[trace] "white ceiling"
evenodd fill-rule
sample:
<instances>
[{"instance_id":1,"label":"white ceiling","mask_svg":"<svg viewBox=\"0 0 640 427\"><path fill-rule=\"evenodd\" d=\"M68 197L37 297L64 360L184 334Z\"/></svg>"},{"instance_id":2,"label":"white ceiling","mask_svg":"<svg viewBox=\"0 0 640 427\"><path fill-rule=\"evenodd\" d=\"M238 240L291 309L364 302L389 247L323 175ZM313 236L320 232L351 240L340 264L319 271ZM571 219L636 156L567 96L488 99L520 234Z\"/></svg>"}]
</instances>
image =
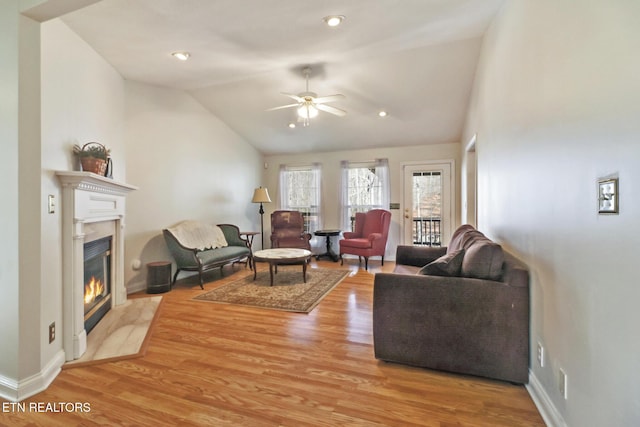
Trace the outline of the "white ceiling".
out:
<instances>
[{"instance_id":1,"label":"white ceiling","mask_svg":"<svg viewBox=\"0 0 640 427\"><path fill-rule=\"evenodd\" d=\"M461 135L483 34L504 0L103 0L63 17L64 22L128 79L188 91L208 109L263 153L270 154L459 142ZM342 93L347 98L330 104L348 112L346 117L337 117L323 112L306 127L287 128L288 123L295 122L295 109L265 111L272 107L292 103L281 92L298 93L306 90L301 68L311 65L310 90L321 96ZM321 18L332 14L346 15L344 23L336 28L328 28ZM189 51L192 57L186 62L177 61L170 54L175 51ZM380 109L388 110L389 116L383 119L376 115Z\"/></svg>"}]
</instances>

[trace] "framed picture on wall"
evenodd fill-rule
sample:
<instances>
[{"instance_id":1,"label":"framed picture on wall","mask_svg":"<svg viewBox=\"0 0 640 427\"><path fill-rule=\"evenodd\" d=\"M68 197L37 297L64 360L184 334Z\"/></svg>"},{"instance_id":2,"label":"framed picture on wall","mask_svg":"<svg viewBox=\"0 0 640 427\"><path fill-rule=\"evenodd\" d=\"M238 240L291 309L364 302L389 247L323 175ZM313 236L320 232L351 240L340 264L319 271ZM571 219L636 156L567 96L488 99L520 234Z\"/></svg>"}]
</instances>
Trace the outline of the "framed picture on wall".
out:
<instances>
[{"instance_id":1,"label":"framed picture on wall","mask_svg":"<svg viewBox=\"0 0 640 427\"><path fill-rule=\"evenodd\" d=\"M617 214L619 209L618 179L619 178L605 178L598 180L598 188L599 214Z\"/></svg>"}]
</instances>

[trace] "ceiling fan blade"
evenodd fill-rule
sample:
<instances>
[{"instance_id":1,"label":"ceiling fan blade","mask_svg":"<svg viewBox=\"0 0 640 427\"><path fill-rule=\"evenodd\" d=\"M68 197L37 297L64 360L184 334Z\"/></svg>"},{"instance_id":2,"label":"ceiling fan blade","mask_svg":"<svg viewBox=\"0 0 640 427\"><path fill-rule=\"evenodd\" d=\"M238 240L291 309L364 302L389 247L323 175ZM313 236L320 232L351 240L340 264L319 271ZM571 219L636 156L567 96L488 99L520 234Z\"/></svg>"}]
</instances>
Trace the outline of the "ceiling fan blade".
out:
<instances>
[{"instance_id":1,"label":"ceiling fan blade","mask_svg":"<svg viewBox=\"0 0 640 427\"><path fill-rule=\"evenodd\" d=\"M291 98L297 101L298 102L304 102L304 99L297 95L288 93L281 92L281 94Z\"/></svg>"},{"instance_id":2,"label":"ceiling fan blade","mask_svg":"<svg viewBox=\"0 0 640 427\"><path fill-rule=\"evenodd\" d=\"M293 103L295 104L290 104L277 107L270 108L265 111L273 111L281 109L296 107L297 107L301 104L297 103Z\"/></svg>"},{"instance_id":3,"label":"ceiling fan blade","mask_svg":"<svg viewBox=\"0 0 640 427\"><path fill-rule=\"evenodd\" d=\"M325 112L336 115L342 117L344 117L347 113L347 112L341 109L327 105L323 104L318 104L314 106L319 110L325 111Z\"/></svg>"},{"instance_id":4,"label":"ceiling fan blade","mask_svg":"<svg viewBox=\"0 0 640 427\"><path fill-rule=\"evenodd\" d=\"M335 95L330 95L316 98L314 99L314 103L319 104L331 102L346 98L345 97L345 96L341 94L333 94Z\"/></svg>"}]
</instances>

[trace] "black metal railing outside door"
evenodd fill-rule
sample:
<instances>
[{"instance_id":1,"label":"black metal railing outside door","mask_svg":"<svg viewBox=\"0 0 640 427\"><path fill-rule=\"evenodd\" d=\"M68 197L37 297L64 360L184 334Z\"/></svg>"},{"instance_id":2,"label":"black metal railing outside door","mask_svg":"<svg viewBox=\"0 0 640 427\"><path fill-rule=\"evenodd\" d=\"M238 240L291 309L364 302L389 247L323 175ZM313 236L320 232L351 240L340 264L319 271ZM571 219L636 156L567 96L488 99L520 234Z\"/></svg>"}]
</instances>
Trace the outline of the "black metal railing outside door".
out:
<instances>
[{"instance_id":1,"label":"black metal railing outside door","mask_svg":"<svg viewBox=\"0 0 640 427\"><path fill-rule=\"evenodd\" d=\"M414 245L441 246L442 242L441 224L441 220L439 217L435 218L431 217L413 217L413 228L412 232Z\"/></svg>"}]
</instances>

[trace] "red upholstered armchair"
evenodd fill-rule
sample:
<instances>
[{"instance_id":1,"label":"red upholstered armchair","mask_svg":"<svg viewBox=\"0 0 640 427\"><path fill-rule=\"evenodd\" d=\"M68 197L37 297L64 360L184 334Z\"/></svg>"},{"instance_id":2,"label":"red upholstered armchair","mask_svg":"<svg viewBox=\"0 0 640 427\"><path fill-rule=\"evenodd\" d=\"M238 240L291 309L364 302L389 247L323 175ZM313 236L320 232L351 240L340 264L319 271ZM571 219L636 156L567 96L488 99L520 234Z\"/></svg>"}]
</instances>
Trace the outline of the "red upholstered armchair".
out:
<instances>
[{"instance_id":1,"label":"red upholstered armchair","mask_svg":"<svg viewBox=\"0 0 640 427\"><path fill-rule=\"evenodd\" d=\"M343 263L342 254L358 255L360 263L362 256L365 260L365 269L368 269L368 258L371 256L382 256L382 265L384 265L384 256L390 223L391 215L390 211L379 209L374 209L364 213L356 213L355 219L354 232L343 232L344 239L340 240L340 252L341 264Z\"/></svg>"},{"instance_id":2,"label":"red upholstered armchair","mask_svg":"<svg viewBox=\"0 0 640 427\"><path fill-rule=\"evenodd\" d=\"M304 219L302 215L299 211L293 211L281 210L275 211L271 214L271 244L272 248L297 248L311 250L310 245L311 234L304 232Z\"/></svg>"}]
</instances>

